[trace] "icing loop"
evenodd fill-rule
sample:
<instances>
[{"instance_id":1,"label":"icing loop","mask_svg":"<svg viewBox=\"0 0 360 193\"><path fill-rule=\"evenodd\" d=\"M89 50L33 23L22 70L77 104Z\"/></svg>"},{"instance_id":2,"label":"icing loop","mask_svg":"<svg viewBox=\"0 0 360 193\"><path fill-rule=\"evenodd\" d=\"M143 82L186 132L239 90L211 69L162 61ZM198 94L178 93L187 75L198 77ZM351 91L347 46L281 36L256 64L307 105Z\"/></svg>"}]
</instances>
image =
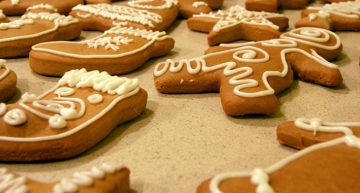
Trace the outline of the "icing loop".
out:
<instances>
[{"instance_id":1,"label":"icing loop","mask_svg":"<svg viewBox=\"0 0 360 193\"><path fill-rule=\"evenodd\" d=\"M0 103L0 116L2 116L6 113L7 109L7 107L5 103Z\"/></svg>"},{"instance_id":2,"label":"icing loop","mask_svg":"<svg viewBox=\"0 0 360 193\"><path fill-rule=\"evenodd\" d=\"M260 63L269 61L270 57L268 53L265 51L261 49L251 46L244 46L246 47L242 47L241 50L237 51L233 54L233 58L236 60L244 62L251 62ZM257 59L257 52L259 52L263 54L265 56L262 58Z\"/></svg>"},{"instance_id":3,"label":"icing loop","mask_svg":"<svg viewBox=\"0 0 360 193\"><path fill-rule=\"evenodd\" d=\"M54 93L61 97L62 96L70 96L74 94L75 92L76 91L72 88L66 87L59 87L61 88L56 89Z\"/></svg>"},{"instance_id":4,"label":"icing loop","mask_svg":"<svg viewBox=\"0 0 360 193\"><path fill-rule=\"evenodd\" d=\"M67 124L66 120L62 117L59 115L57 114L53 116L49 119L49 126L52 128L57 129L61 129L67 126Z\"/></svg>"},{"instance_id":5,"label":"icing loop","mask_svg":"<svg viewBox=\"0 0 360 193\"><path fill-rule=\"evenodd\" d=\"M36 100L37 98L38 97L34 94L30 94L27 92L26 92L22 95L21 100L23 103L30 103Z\"/></svg>"},{"instance_id":6,"label":"icing loop","mask_svg":"<svg viewBox=\"0 0 360 193\"><path fill-rule=\"evenodd\" d=\"M16 126L24 124L27 120L27 117L23 110L19 109L12 109L5 114L3 118L5 122L6 123L10 125Z\"/></svg>"},{"instance_id":7,"label":"icing loop","mask_svg":"<svg viewBox=\"0 0 360 193\"><path fill-rule=\"evenodd\" d=\"M300 30L300 34L306 36L315 37L319 37L321 36L321 32L317 30L307 28L305 29Z\"/></svg>"},{"instance_id":8,"label":"icing loop","mask_svg":"<svg viewBox=\"0 0 360 193\"><path fill-rule=\"evenodd\" d=\"M28 189L26 185L26 181L27 181L26 177L16 177L12 174L8 174L6 169L4 168L0 168L0 192L9 193L27 193L28 191Z\"/></svg>"},{"instance_id":9,"label":"icing loop","mask_svg":"<svg viewBox=\"0 0 360 193\"><path fill-rule=\"evenodd\" d=\"M88 95L87 101L88 99L89 103L93 104L97 104L101 103L104 99L102 95L98 94L94 94L89 96Z\"/></svg>"}]
</instances>

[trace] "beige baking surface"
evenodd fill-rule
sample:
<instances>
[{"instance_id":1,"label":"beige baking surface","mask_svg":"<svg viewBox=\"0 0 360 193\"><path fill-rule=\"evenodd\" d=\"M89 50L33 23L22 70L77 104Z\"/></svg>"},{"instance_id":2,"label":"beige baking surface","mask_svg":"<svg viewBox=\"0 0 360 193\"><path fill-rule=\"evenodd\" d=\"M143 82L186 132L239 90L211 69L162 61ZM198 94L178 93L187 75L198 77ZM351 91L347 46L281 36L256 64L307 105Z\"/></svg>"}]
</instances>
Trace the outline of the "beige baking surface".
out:
<instances>
[{"instance_id":1,"label":"beige baking surface","mask_svg":"<svg viewBox=\"0 0 360 193\"><path fill-rule=\"evenodd\" d=\"M279 96L282 104L280 110L271 116L249 116L237 118L228 117L223 113L218 94L180 95L161 95L154 89L152 73L155 64L168 58L178 59L194 57L202 54L207 47L205 34L189 31L184 20L178 20L169 31L171 36L176 39L176 47L169 56L150 61L144 67L126 76L137 77L141 80L141 86L149 92L149 99L146 111L137 119L116 129L104 140L89 151L78 157L70 160L51 163L25 164L7 164L1 163L0 167L7 167L11 170L19 171L35 179L52 181L70 175L75 171L86 169L103 162L122 163L131 168L131 188L137 193L194 193L200 182L213 175L227 171L250 170L256 167L265 167L293 153L291 149L280 146L276 140L276 127L278 123L300 117L319 117L325 120L344 121L359 121L360 93L360 68L358 64L360 53L360 33L350 32L338 33L343 41L344 49L340 59L334 63L339 64L344 80L344 84L336 89L324 87L300 81L295 81L292 87ZM28 59L18 59L8 60L8 66L16 72L19 78L17 100L21 93L28 92L40 94L53 86L58 79L45 77L32 73L28 66ZM285 14L291 17L291 27L299 17L300 11L286 11ZM94 37L99 32L83 32L82 37ZM227 6L236 2L224 0Z\"/></svg>"}]
</instances>

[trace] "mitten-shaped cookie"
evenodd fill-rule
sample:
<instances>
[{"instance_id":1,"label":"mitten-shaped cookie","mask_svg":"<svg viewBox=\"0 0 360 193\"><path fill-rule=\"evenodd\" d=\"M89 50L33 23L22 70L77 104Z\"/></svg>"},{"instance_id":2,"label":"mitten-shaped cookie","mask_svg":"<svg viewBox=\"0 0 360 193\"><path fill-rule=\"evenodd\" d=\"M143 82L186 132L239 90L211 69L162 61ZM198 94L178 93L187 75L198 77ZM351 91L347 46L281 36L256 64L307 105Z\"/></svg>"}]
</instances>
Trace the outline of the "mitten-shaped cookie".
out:
<instances>
[{"instance_id":1,"label":"mitten-shaped cookie","mask_svg":"<svg viewBox=\"0 0 360 193\"><path fill-rule=\"evenodd\" d=\"M195 15L186 21L189 29L202 32L209 32L208 39L208 45L214 45L243 39L245 40L256 41L279 38L281 33L279 32L285 30L288 26L288 18L284 15L273 13L247 11L244 7L237 5L230 8L224 11L220 10L212 13Z\"/></svg>"},{"instance_id":2,"label":"mitten-shaped cookie","mask_svg":"<svg viewBox=\"0 0 360 193\"><path fill-rule=\"evenodd\" d=\"M1 103L0 108L1 115L0 122L0 160L5 161L30 161L66 159L76 156L90 148L108 135L117 126L122 123L132 120L142 113L145 108L147 101L147 93L139 87L139 83L137 79L130 79L123 77L112 76L105 72L93 71L87 72L85 69L69 71L61 78L56 86L40 96L36 96L33 94L25 93L18 103L7 105Z\"/></svg>"},{"instance_id":3,"label":"mitten-shaped cookie","mask_svg":"<svg viewBox=\"0 0 360 193\"><path fill-rule=\"evenodd\" d=\"M279 103L276 94L282 91L290 86L293 80L293 73L301 79L307 81L326 86L338 86L343 80L337 65L327 62L327 60L331 60L340 54L342 48L340 40L338 36L330 31L318 28L298 28L282 35L281 39L277 39L233 45L227 45L211 48L206 55L191 59L184 59L179 61L167 60L156 65L154 72L154 79L157 90L162 93L191 93L220 92L221 101L224 111L229 115L233 116L251 114L269 114L274 112L278 109Z\"/></svg>"}]
</instances>

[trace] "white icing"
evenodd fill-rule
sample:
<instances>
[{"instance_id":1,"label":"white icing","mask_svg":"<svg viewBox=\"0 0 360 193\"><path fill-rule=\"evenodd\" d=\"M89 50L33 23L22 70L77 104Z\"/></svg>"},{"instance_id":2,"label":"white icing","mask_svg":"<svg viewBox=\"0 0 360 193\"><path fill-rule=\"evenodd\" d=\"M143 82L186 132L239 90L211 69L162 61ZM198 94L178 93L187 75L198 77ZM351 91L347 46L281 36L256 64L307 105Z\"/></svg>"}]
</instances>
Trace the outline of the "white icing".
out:
<instances>
[{"instance_id":1,"label":"white icing","mask_svg":"<svg viewBox=\"0 0 360 193\"><path fill-rule=\"evenodd\" d=\"M264 170L260 168L257 168L253 170L251 176L251 182L255 185L257 186L256 191L256 193L274 193L274 191L270 185L269 184L269 177Z\"/></svg>"},{"instance_id":2,"label":"white icing","mask_svg":"<svg viewBox=\"0 0 360 193\"><path fill-rule=\"evenodd\" d=\"M24 103L29 103L35 101L37 98L38 97L34 94L30 94L27 92L25 92L21 97L21 101Z\"/></svg>"},{"instance_id":3,"label":"white icing","mask_svg":"<svg viewBox=\"0 0 360 193\"><path fill-rule=\"evenodd\" d=\"M62 180L58 183L54 185L53 192L54 193L68 193L77 192L81 186L89 187L89 186L93 185L95 179L102 179L108 174L112 174L122 169L124 167L120 166L116 167L105 163L96 168L96 166L91 169L87 171L75 172L71 178L66 178Z\"/></svg>"},{"instance_id":4,"label":"white icing","mask_svg":"<svg viewBox=\"0 0 360 193\"><path fill-rule=\"evenodd\" d=\"M75 23L79 22L78 21L77 19L72 17L73 16L67 16L61 15L58 13L50 13L46 12L34 13L30 12L20 17L23 19L39 19L51 21L56 25L59 26L66 26Z\"/></svg>"},{"instance_id":5,"label":"white icing","mask_svg":"<svg viewBox=\"0 0 360 193\"><path fill-rule=\"evenodd\" d=\"M20 0L11 0L11 4L14 5L18 5L20 2Z\"/></svg>"},{"instance_id":6,"label":"white icing","mask_svg":"<svg viewBox=\"0 0 360 193\"><path fill-rule=\"evenodd\" d=\"M52 128L57 129L61 129L67 126L67 123L65 119L61 116L57 114L55 115L51 117L50 116L49 122L49 126Z\"/></svg>"},{"instance_id":7,"label":"white icing","mask_svg":"<svg viewBox=\"0 0 360 193\"><path fill-rule=\"evenodd\" d=\"M33 50L38 51L51 53L68 57L79 58L85 58L87 59L92 58L96 59L97 58L119 58L138 53L146 49L152 45L155 41L159 41L170 38L165 32L153 31L149 30L139 29L128 27L116 26L107 31L102 35L90 40L86 40L81 42L76 42L58 41L42 43L36 45L32 47ZM95 54L75 54L73 53L60 51L52 49L42 48L41 45L48 45L62 43L78 45L79 44L88 44L88 42L92 42L90 45L94 48L93 43L99 39L103 39L109 36L113 37L122 36L120 37L127 36L134 36L143 38L149 41L142 46L126 52L122 52L117 54L103 54L99 55ZM114 43L111 43L111 47L114 46ZM101 46L98 43L97 46ZM114 47L115 49L119 47L116 45L118 47Z\"/></svg>"},{"instance_id":8,"label":"white icing","mask_svg":"<svg viewBox=\"0 0 360 193\"><path fill-rule=\"evenodd\" d=\"M206 2L202 1L195 1L192 3L192 7L197 8L201 6L208 6L208 4Z\"/></svg>"},{"instance_id":9,"label":"white icing","mask_svg":"<svg viewBox=\"0 0 360 193\"><path fill-rule=\"evenodd\" d=\"M162 16L158 14L144 10L142 10L126 6L103 4L80 5L80 4L73 8L73 10L85 12L108 19L115 20L119 20L137 23L150 27L154 27L154 23L158 23L162 22Z\"/></svg>"},{"instance_id":10,"label":"white icing","mask_svg":"<svg viewBox=\"0 0 360 193\"><path fill-rule=\"evenodd\" d=\"M10 125L16 126L24 124L27 120L27 117L24 111L20 109L13 109L9 111L3 116L4 122Z\"/></svg>"},{"instance_id":11,"label":"white icing","mask_svg":"<svg viewBox=\"0 0 360 193\"><path fill-rule=\"evenodd\" d=\"M308 16L310 20L311 21L312 21L318 18L330 19L330 15L334 15L347 18L355 19L359 19L360 11L360 0L356 0L354 1L342 2L338 2L324 5L323 7L307 7L309 8L307 9L319 11L316 13L312 13Z\"/></svg>"},{"instance_id":12,"label":"white icing","mask_svg":"<svg viewBox=\"0 0 360 193\"><path fill-rule=\"evenodd\" d=\"M133 42L133 39L127 38L129 37L124 37L120 35L112 37L113 36L108 36L96 38L90 40L86 40L84 41L88 46L89 48L93 48L95 49L99 47L105 47L105 49L107 49L118 50L120 45L128 45L128 44Z\"/></svg>"},{"instance_id":13,"label":"white icing","mask_svg":"<svg viewBox=\"0 0 360 193\"><path fill-rule=\"evenodd\" d=\"M26 181L27 181L26 177L18 176L18 177L12 174L9 174L5 168L0 168L0 192L5 193L26 193L28 192L28 188L26 185Z\"/></svg>"},{"instance_id":14,"label":"white icing","mask_svg":"<svg viewBox=\"0 0 360 193\"><path fill-rule=\"evenodd\" d=\"M288 164L312 152L325 148L341 144L345 144L351 147L360 148L360 139L352 135L347 135L337 139L322 143L317 144L309 147L292 155L261 171L257 175L256 173L257 177L261 176L261 180L255 180L258 182L265 182L263 183L254 183L257 187L257 193L272 193L274 192L271 186L267 186L268 184L268 179L269 179L268 175L274 172L279 170ZM254 178L254 173L248 172L227 172L229 173L224 173L217 175L211 179L209 187L211 193L223 193L220 188L220 184L225 180L235 178L249 177ZM259 184L264 184L261 188Z\"/></svg>"},{"instance_id":15,"label":"white icing","mask_svg":"<svg viewBox=\"0 0 360 193\"><path fill-rule=\"evenodd\" d=\"M110 104L105 107L96 115L71 129L68 130L62 133L47 136L20 138L16 137L0 136L0 141L25 142L33 142L55 140L70 136L80 131L99 119L111 110L115 105L121 101L138 93L140 90L138 79L130 79L122 77L112 76L106 72L92 71L88 72L84 69L79 70L73 70L66 73L59 81L58 85L48 92L40 96L36 100L32 102L32 107L22 102L19 103L20 106L31 113L49 121L55 114L50 115L48 114L33 108L35 107L48 112L58 114L64 119L70 119L82 117L85 113L86 108L83 100L79 98L74 98L56 97L51 100L42 100L42 98L56 91L60 86L65 86L80 88L92 88L97 91L107 93L111 95L119 95L111 101ZM73 110L68 109L77 109L76 116ZM56 120L53 122L63 122L60 120ZM3 117L5 118L10 111ZM68 110L62 110L66 108Z\"/></svg>"},{"instance_id":16,"label":"white icing","mask_svg":"<svg viewBox=\"0 0 360 193\"><path fill-rule=\"evenodd\" d=\"M360 122L325 122L320 119L316 118L310 119L303 118L299 118L295 120L295 126L304 130L313 131L315 136L317 132L338 133L343 133L348 136L352 135L353 133L351 129L348 127L360 127Z\"/></svg>"},{"instance_id":17,"label":"white icing","mask_svg":"<svg viewBox=\"0 0 360 193\"><path fill-rule=\"evenodd\" d=\"M17 29L25 25L33 24L35 22L31 19L24 19L20 20L17 20L5 23L0 23L0 30Z\"/></svg>"},{"instance_id":18,"label":"white icing","mask_svg":"<svg viewBox=\"0 0 360 193\"><path fill-rule=\"evenodd\" d=\"M94 95L90 95L87 99L89 102L89 103L93 104L97 104L101 103L104 99L104 97L102 95L98 94L92 94Z\"/></svg>"},{"instance_id":19,"label":"white icing","mask_svg":"<svg viewBox=\"0 0 360 193\"><path fill-rule=\"evenodd\" d=\"M57 91L53 92L59 96L59 97L64 96L70 96L74 94L75 92L76 91L72 88L66 87L61 87L55 90Z\"/></svg>"},{"instance_id":20,"label":"white icing","mask_svg":"<svg viewBox=\"0 0 360 193\"><path fill-rule=\"evenodd\" d=\"M27 11L30 11L36 9L44 9L53 11L57 12L57 10L53 5L47 4L43 4L43 3L41 4L37 4L27 8Z\"/></svg>"},{"instance_id":21,"label":"white icing","mask_svg":"<svg viewBox=\"0 0 360 193\"><path fill-rule=\"evenodd\" d=\"M6 16L0 8L0 19L6 18Z\"/></svg>"},{"instance_id":22,"label":"white icing","mask_svg":"<svg viewBox=\"0 0 360 193\"><path fill-rule=\"evenodd\" d=\"M153 2L155 0L133 0L126 3L131 7L132 7L144 9L168 9L172 7L177 5L178 3L178 1L176 0L164 0L164 4L157 6L146 4L147 3Z\"/></svg>"},{"instance_id":23,"label":"white icing","mask_svg":"<svg viewBox=\"0 0 360 193\"><path fill-rule=\"evenodd\" d=\"M238 5L230 7L228 10L222 11L224 10L220 10L216 12L206 14L202 14L204 13L194 15L193 17L210 18L220 19L219 20L213 27L213 31L218 32L223 29L231 27L236 25L240 23L255 25L258 25L267 26L277 30L280 28L267 19L267 18L278 17L283 17L285 16L278 14L274 13L260 12L250 11L246 10L243 6Z\"/></svg>"},{"instance_id":24,"label":"white icing","mask_svg":"<svg viewBox=\"0 0 360 193\"><path fill-rule=\"evenodd\" d=\"M0 116L2 116L6 113L7 109L7 107L5 103L0 103Z\"/></svg>"}]
</instances>

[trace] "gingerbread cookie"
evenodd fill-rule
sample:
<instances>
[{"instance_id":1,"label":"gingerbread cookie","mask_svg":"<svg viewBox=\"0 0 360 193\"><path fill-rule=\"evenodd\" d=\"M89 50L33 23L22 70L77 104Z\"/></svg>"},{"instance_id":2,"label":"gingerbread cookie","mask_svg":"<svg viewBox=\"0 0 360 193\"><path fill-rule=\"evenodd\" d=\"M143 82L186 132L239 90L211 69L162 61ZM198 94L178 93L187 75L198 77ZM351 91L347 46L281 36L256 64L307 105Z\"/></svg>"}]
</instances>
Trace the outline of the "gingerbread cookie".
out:
<instances>
[{"instance_id":1,"label":"gingerbread cookie","mask_svg":"<svg viewBox=\"0 0 360 193\"><path fill-rule=\"evenodd\" d=\"M317 27L326 29L334 31L356 31L360 30L360 0L355 0L355 1L335 3L325 5L322 7L309 7L302 12L302 19L296 23L296 27L306 27L304 26L313 27Z\"/></svg>"},{"instance_id":2,"label":"gingerbread cookie","mask_svg":"<svg viewBox=\"0 0 360 193\"><path fill-rule=\"evenodd\" d=\"M77 38L81 32L81 28L77 19L76 19L71 16L67 16L61 15L57 13L41 12L36 13L28 12L19 19L11 22L5 23L0 23L0 58L9 58L14 57L27 56L30 51L32 46L38 43L49 41L62 40L71 40Z\"/></svg>"},{"instance_id":3,"label":"gingerbread cookie","mask_svg":"<svg viewBox=\"0 0 360 193\"><path fill-rule=\"evenodd\" d=\"M229 115L234 116L250 114L269 114L274 112L278 109L279 103L276 94L286 89L292 84L293 78L293 73L303 80L326 86L338 86L343 80L337 65L327 62L327 60L331 60L340 54L342 47L339 37L333 32L318 28L300 28L281 35L281 39L276 39L264 41L230 45L224 45L209 49L206 55L191 59L184 59L177 62L170 60L157 64L154 71L154 79L157 90L162 93L191 93L220 92L221 101L225 112Z\"/></svg>"},{"instance_id":4,"label":"gingerbread cookie","mask_svg":"<svg viewBox=\"0 0 360 193\"><path fill-rule=\"evenodd\" d=\"M130 79L122 77L112 76L106 72L92 71L87 72L85 69L69 71L62 77L54 88L38 97L33 94L25 93L18 103L9 105L1 104L0 107L1 116L0 123L0 161L28 161L51 160L67 159L78 155L93 146L102 139L118 125L133 119L142 113L145 108L147 101L147 93L139 87L138 79Z\"/></svg>"},{"instance_id":5,"label":"gingerbread cookie","mask_svg":"<svg viewBox=\"0 0 360 193\"><path fill-rule=\"evenodd\" d=\"M340 193L352 193L360 191L360 156L360 139L352 135L320 144L315 145L296 153L265 169L257 168L249 172L229 172L220 174L202 183L197 189L197 193L289 193Z\"/></svg>"},{"instance_id":6,"label":"gingerbread cookie","mask_svg":"<svg viewBox=\"0 0 360 193\"><path fill-rule=\"evenodd\" d=\"M246 9L249 10L256 11L260 11L275 12L279 9L277 8L290 9L302 9L306 7L309 4L310 0L246 0L245 5Z\"/></svg>"},{"instance_id":7,"label":"gingerbread cookie","mask_svg":"<svg viewBox=\"0 0 360 193\"><path fill-rule=\"evenodd\" d=\"M95 30L104 31L109 29L114 26L119 25L157 31L162 31L168 28L176 18L178 13L178 9L174 0L136 0L115 5L103 4L79 5L73 8L70 14L79 19L84 30Z\"/></svg>"},{"instance_id":8,"label":"gingerbread cookie","mask_svg":"<svg viewBox=\"0 0 360 193\"><path fill-rule=\"evenodd\" d=\"M67 42L63 41L55 42L47 42L35 45L30 53L29 63L32 70L42 75L61 76L67 71L74 69L86 68L88 70L95 70L106 71L111 74L123 74L134 70L144 64L150 58L164 55L170 52L174 45L174 40L164 32L155 31L151 31L143 29L135 29L131 27L123 27L119 26L110 29L102 35L89 40L78 42Z\"/></svg>"},{"instance_id":9,"label":"gingerbread cookie","mask_svg":"<svg viewBox=\"0 0 360 193\"><path fill-rule=\"evenodd\" d=\"M123 166L112 165L107 163L103 163L98 166L95 166L90 169L83 171L75 172L71 177L65 178L53 183L36 181L22 175L11 173L5 168L0 168L0 191L4 193L51 193L49 192L56 193L95 193L128 193L129 189L130 179L129 177L130 173L129 169Z\"/></svg>"},{"instance_id":10,"label":"gingerbread cookie","mask_svg":"<svg viewBox=\"0 0 360 193\"><path fill-rule=\"evenodd\" d=\"M288 26L288 18L284 15L273 13L247 11L244 7L237 5L230 8L224 11L220 10L216 12L207 14L198 14L187 20L188 28L192 30L203 32L209 32L208 39L209 45L213 45L239 40L241 39L255 41L279 38L281 33L279 32L285 30Z\"/></svg>"},{"instance_id":11,"label":"gingerbread cookie","mask_svg":"<svg viewBox=\"0 0 360 193\"><path fill-rule=\"evenodd\" d=\"M30 12L35 13L42 12L57 13L58 11L59 10L52 5L50 4L36 4L36 5L29 7L26 9L26 13Z\"/></svg>"},{"instance_id":12,"label":"gingerbread cookie","mask_svg":"<svg viewBox=\"0 0 360 193\"><path fill-rule=\"evenodd\" d=\"M203 13L209 13L214 10L221 8L222 4L223 4L223 0L179 0L178 6L179 4L180 15L184 18L191 18L193 15Z\"/></svg>"},{"instance_id":13,"label":"gingerbread cookie","mask_svg":"<svg viewBox=\"0 0 360 193\"><path fill-rule=\"evenodd\" d=\"M68 14L71 10L71 8L79 4L83 4L83 0L1 0L0 3L0 9L4 9L3 10L6 15L12 15L12 16L16 15L18 16L24 14L29 7L40 4L48 4L53 6L57 9L60 14Z\"/></svg>"},{"instance_id":14,"label":"gingerbread cookie","mask_svg":"<svg viewBox=\"0 0 360 193\"><path fill-rule=\"evenodd\" d=\"M298 149L302 149L315 144L320 143L338 138L344 135L353 135L360 136L360 122L324 122L320 119L313 119L299 118L294 121L291 121L280 124L277 128L277 136L278 140L281 144L289 146Z\"/></svg>"},{"instance_id":15,"label":"gingerbread cookie","mask_svg":"<svg viewBox=\"0 0 360 193\"><path fill-rule=\"evenodd\" d=\"M14 95L16 88L17 78L16 74L5 66L6 61L2 59L0 59L0 102L3 102L8 100Z\"/></svg>"},{"instance_id":16,"label":"gingerbread cookie","mask_svg":"<svg viewBox=\"0 0 360 193\"><path fill-rule=\"evenodd\" d=\"M0 8L0 23L6 22L10 22L9 21L6 16Z\"/></svg>"}]
</instances>

